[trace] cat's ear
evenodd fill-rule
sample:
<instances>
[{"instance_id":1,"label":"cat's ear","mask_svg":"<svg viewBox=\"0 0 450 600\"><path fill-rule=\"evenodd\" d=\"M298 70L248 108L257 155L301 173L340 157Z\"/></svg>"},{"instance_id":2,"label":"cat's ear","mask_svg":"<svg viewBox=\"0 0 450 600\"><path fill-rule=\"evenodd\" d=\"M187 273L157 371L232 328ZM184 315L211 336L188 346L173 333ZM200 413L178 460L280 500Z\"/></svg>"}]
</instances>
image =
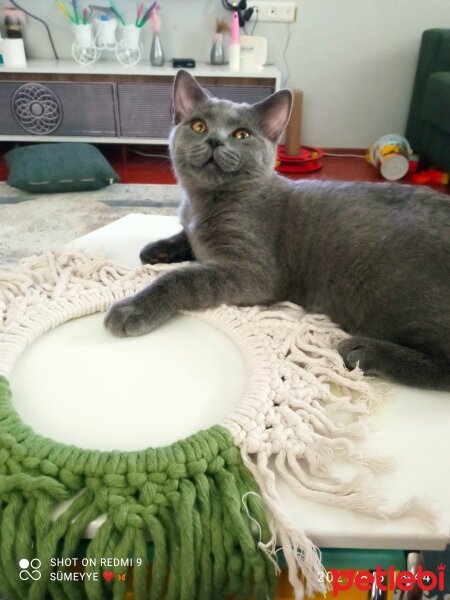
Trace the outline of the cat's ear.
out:
<instances>
[{"instance_id":1,"label":"cat's ear","mask_svg":"<svg viewBox=\"0 0 450 600\"><path fill-rule=\"evenodd\" d=\"M195 106L204 102L209 96L208 92L201 87L197 82L194 77L184 70L179 70L175 77L173 89L172 106L172 121L176 124L183 120L187 114L193 110Z\"/></svg>"},{"instance_id":2,"label":"cat's ear","mask_svg":"<svg viewBox=\"0 0 450 600\"><path fill-rule=\"evenodd\" d=\"M290 90L284 89L273 94L266 99L253 105L257 115L261 122L266 136L273 142L277 141L287 124L290 114L292 102L292 94Z\"/></svg>"}]
</instances>

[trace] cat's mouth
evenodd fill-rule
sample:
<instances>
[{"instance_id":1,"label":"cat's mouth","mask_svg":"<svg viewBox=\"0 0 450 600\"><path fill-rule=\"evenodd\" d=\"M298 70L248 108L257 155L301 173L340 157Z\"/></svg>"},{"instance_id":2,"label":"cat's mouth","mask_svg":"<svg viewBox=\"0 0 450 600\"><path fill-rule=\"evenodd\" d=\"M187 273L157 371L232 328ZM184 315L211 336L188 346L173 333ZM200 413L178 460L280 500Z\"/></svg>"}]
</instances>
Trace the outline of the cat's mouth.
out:
<instances>
[{"instance_id":1,"label":"cat's mouth","mask_svg":"<svg viewBox=\"0 0 450 600\"><path fill-rule=\"evenodd\" d=\"M220 168L213 155L211 155L211 157L204 163L203 168L211 169L220 169Z\"/></svg>"},{"instance_id":2,"label":"cat's mouth","mask_svg":"<svg viewBox=\"0 0 450 600\"><path fill-rule=\"evenodd\" d=\"M194 156L191 163L195 165L201 170L213 176L226 175L236 171L240 164L240 155L234 152L221 148L206 155L196 157Z\"/></svg>"}]
</instances>

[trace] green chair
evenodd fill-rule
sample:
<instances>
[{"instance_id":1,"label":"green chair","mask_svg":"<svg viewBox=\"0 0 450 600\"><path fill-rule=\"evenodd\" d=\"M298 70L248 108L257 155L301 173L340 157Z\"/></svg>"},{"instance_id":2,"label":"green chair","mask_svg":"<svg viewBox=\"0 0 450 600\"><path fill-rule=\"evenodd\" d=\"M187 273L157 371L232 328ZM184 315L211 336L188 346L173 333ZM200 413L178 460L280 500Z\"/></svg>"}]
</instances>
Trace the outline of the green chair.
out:
<instances>
[{"instance_id":1,"label":"green chair","mask_svg":"<svg viewBox=\"0 0 450 600\"><path fill-rule=\"evenodd\" d=\"M422 162L427 163L444 171L450 172L450 29L430 29L423 33L414 85L406 131L406 137L414 150L419 156Z\"/></svg>"}]
</instances>

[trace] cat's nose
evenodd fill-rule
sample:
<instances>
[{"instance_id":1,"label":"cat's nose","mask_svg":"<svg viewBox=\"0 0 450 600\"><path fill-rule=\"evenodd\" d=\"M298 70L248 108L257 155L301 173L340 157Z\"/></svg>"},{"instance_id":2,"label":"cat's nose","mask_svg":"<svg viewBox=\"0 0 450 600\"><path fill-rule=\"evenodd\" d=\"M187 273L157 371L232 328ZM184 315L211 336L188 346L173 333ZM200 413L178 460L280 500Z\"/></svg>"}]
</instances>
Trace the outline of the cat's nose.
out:
<instances>
[{"instance_id":1,"label":"cat's nose","mask_svg":"<svg viewBox=\"0 0 450 600\"><path fill-rule=\"evenodd\" d=\"M224 145L223 141L220 138L216 136L211 136L206 140L213 150L217 148L219 146Z\"/></svg>"}]
</instances>

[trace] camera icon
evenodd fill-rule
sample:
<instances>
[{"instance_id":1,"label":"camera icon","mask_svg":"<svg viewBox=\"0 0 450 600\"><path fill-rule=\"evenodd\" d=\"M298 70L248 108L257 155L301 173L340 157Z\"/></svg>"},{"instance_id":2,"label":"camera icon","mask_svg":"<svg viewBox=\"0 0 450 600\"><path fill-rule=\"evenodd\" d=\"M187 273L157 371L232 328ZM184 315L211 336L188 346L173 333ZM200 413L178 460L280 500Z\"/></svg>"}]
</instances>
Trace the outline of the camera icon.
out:
<instances>
[{"instance_id":1,"label":"camera icon","mask_svg":"<svg viewBox=\"0 0 450 600\"><path fill-rule=\"evenodd\" d=\"M25 559L20 559L19 564L20 571L19 572L19 576L21 580L26 581L30 579L37 581L41 578L41 571L40 573L41 561L36 558L30 560L23 558Z\"/></svg>"}]
</instances>

